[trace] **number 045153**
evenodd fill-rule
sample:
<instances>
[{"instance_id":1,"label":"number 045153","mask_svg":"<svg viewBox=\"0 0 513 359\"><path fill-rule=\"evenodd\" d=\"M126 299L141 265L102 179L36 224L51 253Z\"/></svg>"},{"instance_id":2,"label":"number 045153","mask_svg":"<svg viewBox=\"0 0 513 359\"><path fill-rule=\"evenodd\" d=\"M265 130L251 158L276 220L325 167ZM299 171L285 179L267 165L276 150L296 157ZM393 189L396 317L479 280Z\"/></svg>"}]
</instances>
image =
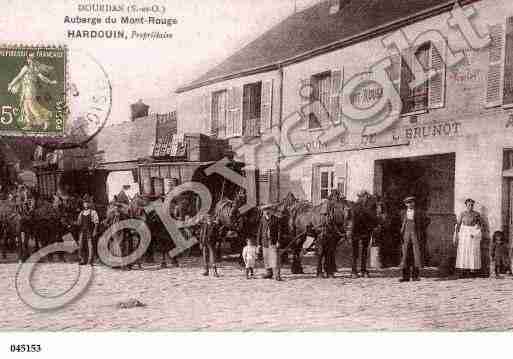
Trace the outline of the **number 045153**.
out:
<instances>
[{"instance_id":1,"label":"number 045153","mask_svg":"<svg viewBox=\"0 0 513 359\"><path fill-rule=\"evenodd\" d=\"M11 345L10 346L10 352L41 352L42 349L40 344L13 344Z\"/></svg>"}]
</instances>

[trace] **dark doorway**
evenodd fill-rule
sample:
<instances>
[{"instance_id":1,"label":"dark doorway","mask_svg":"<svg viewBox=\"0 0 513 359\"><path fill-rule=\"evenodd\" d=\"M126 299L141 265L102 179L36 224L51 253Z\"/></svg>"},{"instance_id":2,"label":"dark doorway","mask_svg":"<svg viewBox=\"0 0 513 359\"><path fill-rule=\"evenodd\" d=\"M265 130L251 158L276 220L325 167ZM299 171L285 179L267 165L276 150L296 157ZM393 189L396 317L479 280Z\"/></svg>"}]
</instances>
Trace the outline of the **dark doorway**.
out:
<instances>
[{"instance_id":1,"label":"dark doorway","mask_svg":"<svg viewBox=\"0 0 513 359\"><path fill-rule=\"evenodd\" d=\"M382 250L384 256L383 261L392 265L397 265L400 260L400 215L403 208L403 199L408 196L416 196L416 207L424 211L432 222L427 229L427 239L423 246L424 264L429 265L439 265L445 246L452 238L455 220L454 209L455 154L449 154L391 159L376 161L376 192L382 196L384 201L386 210L391 218L388 238L384 242Z\"/></svg>"}]
</instances>

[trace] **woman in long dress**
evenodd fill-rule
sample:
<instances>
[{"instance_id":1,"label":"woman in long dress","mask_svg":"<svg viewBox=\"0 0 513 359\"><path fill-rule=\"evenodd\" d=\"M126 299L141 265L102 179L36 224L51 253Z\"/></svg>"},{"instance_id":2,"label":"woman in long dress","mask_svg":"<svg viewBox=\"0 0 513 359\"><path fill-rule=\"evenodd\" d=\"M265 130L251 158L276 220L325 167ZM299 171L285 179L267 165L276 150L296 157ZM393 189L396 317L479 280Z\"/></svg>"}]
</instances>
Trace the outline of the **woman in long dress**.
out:
<instances>
[{"instance_id":1,"label":"woman in long dress","mask_svg":"<svg viewBox=\"0 0 513 359\"><path fill-rule=\"evenodd\" d=\"M46 130L52 117L52 112L43 106L39 101L38 97L39 83L41 82L50 85L54 85L58 82L50 79L46 76L53 70L52 66L46 65L34 60L34 53L32 52L27 55L27 64L23 67L15 78L8 84L8 89L11 93L19 95L20 100L21 120L26 123L23 128L30 129L36 126L41 127Z\"/></svg>"},{"instance_id":2,"label":"woman in long dress","mask_svg":"<svg viewBox=\"0 0 513 359\"><path fill-rule=\"evenodd\" d=\"M465 202L467 209L461 213L456 225L455 238L457 241L457 248L456 267L460 272L460 277L466 277L477 274L481 268L481 250L482 228L483 225L481 217L479 213L473 209L474 207L475 201L469 198Z\"/></svg>"}]
</instances>

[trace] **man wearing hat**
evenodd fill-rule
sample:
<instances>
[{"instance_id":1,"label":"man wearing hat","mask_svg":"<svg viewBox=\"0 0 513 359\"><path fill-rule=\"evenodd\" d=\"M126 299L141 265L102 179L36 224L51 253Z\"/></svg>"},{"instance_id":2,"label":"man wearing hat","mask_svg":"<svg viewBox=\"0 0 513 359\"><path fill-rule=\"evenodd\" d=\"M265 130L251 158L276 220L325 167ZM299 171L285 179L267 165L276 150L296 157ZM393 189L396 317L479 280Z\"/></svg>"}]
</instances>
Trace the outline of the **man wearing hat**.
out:
<instances>
[{"instance_id":1,"label":"man wearing hat","mask_svg":"<svg viewBox=\"0 0 513 359\"><path fill-rule=\"evenodd\" d=\"M258 245L263 251L264 265L266 272L263 278L266 279L270 279L274 277L276 280L281 281L280 268L279 248L280 236L280 224L278 218L272 214L272 205L266 205L260 208L263 212L263 215L261 219L257 234L257 241Z\"/></svg>"},{"instance_id":2,"label":"man wearing hat","mask_svg":"<svg viewBox=\"0 0 513 359\"><path fill-rule=\"evenodd\" d=\"M203 274L204 276L208 276L211 269L212 273L215 277L218 277L216 262L216 248L219 237L219 227L216 219L213 219L208 213L203 219L201 226L200 241L200 245L202 250L204 265L205 270Z\"/></svg>"},{"instance_id":3,"label":"man wearing hat","mask_svg":"<svg viewBox=\"0 0 513 359\"><path fill-rule=\"evenodd\" d=\"M83 198L83 209L80 213L77 221L80 229L79 236L79 249L80 265L92 264L93 256L93 238L96 237L98 228L99 220L97 212L91 207L93 202L92 197L86 194Z\"/></svg>"},{"instance_id":4,"label":"man wearing hat","mask_svg":"<svg viewBox=\"0 0 513 359\"><path fill-rule=\"evenodd\" d=\"M405 282L410 280L410 278L414 281L420 280L420 270L422 266L421 245L425 240L425 228L429 225L430 221L421 210L415 207L415 196L405 197L404 202L406 209L402 211L401 215L402 223L401 228L402 250L402 259L401 261L402 277L399 282Z\"/></svg>"},{"instance_id":5,"label":"man wearing hat","mask_svg":"<svg viewBox=\"0 0 513 359\"><path fill-rule=\"evenodd\" d=\"M317 276L322 277L324 271L326 274L326 278L333 278L336 271L335 254L338 240L337 235L338 231L333 224L330 217L327 203L321 207L321 221L316 240L317 266Z\"/></svg>"}]
</instances>

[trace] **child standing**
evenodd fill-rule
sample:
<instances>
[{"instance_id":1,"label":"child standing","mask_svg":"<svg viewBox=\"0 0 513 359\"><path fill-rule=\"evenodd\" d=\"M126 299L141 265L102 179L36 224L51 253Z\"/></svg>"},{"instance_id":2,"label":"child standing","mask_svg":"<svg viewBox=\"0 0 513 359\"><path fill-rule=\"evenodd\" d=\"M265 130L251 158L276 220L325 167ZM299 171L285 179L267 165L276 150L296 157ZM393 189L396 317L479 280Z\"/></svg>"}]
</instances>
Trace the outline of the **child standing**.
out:
<instances>
[{"instance_id":1,"label":"child standing","mask_svg":"<svg viewBox=\"0 0 513 359\"><path fill-rule=\"evenodd\" d=\"M492 254L492 258L495 262L495 274L497 278L500 278L501 271L505 271L511 275L512 273L510 262L508 241L506 237L502 231L495 231L492 238L493 243Z\"/></svg>"},{"instance_id":2,"label":"child standing","mask_svg":"<svg viewBox=\"0 0 513 359\"><path fill-rule=\"evenodd\" d=\"M254 269L256 262L258 254L258 252L254 239L250 238L247 239L247 244L243 249L242 255L246 268L246 275L247 279L254 276Z\"/></svg>"}]
</instances>

